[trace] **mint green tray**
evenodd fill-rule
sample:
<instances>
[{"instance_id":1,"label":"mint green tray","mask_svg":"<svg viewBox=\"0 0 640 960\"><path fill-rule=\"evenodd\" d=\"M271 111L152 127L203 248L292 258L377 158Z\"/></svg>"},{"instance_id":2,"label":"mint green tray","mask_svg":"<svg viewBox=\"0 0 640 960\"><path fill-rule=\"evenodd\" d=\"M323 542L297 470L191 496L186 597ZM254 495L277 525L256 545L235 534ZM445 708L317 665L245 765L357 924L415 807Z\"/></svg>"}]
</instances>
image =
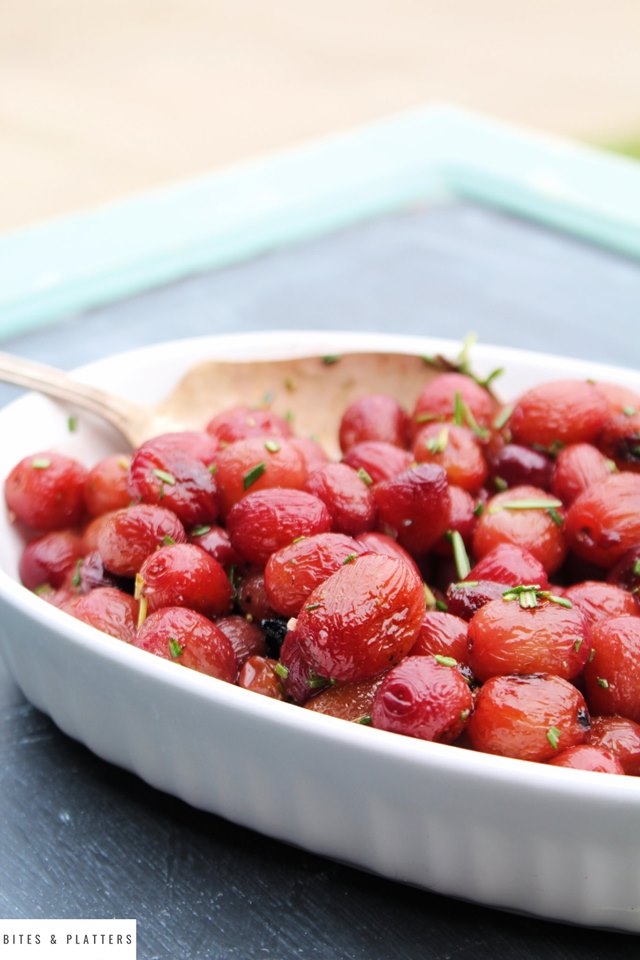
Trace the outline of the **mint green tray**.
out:
<instances>
[{"instance_id":1,"label":"mint green tray","mask_svg":"<svg viewBox=\"0 0 640 960\"><path fill-rule=\"evenodd\" d=\"M4 235L0 240L0 336L6 337L204 270L211 269L417 203L464 197L509 211L633 257L640 257L640 164L567 142L539 136L455 109L440 107L413 111L262 160L110 205Z\"/></svg>"}]
</instances>

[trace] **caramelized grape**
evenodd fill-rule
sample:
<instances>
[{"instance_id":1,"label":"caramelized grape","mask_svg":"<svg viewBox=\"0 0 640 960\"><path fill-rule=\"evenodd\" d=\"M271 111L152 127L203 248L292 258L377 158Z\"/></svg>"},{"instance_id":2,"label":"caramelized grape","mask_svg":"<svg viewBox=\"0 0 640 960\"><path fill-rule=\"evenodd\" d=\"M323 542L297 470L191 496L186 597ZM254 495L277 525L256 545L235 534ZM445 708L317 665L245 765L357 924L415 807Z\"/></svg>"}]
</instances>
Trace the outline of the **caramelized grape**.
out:
<instances>
[{"instance_id":1,"label":"caramelized grape","mask_svg":"<svg viewBox=\"0 0 640 960\"><path fill-rule=\"evenodd\" d=\"M34 530L49 531L75 526L83 520L85 514L84 487L87 476L87 470L74 459L52 452L46 451L24 458L10 472L5 482L5 497L8 508L16 518Z\"/></svg>"},{"instance_id":2,"label":"caramelized grape","mask_svg":"<svg viewBox=\"0 0 640 960\"><path fill-rule=\"evenodd\" d=\"M557 755L558 751L588 741L590 726L589 714L584 699L578 690L566 680L550 675L530 676L501 676L490 679L481 687L476 697L475 708L467 726L467 732L471 746L480 751L526 760L546 761Z\"/></svg>"},{"instance_id":3,"label":"caramelized grape","mask_svg":"<svg viewBox=\"0 0 640 960\"><path fill-rule=\"evenodd\" d=\"M390 667L410 650L420 629L425 606L423 584L406 563L388 556L366 554L343 566L310 595L297 621L296 633L304 655L318 675L341 682L347 682L367 679Z\"/></svg>"},{"instance_id":4,"label":"caramelized grape","mask_svg":"<svg viewBox=\"0 0 640 960\"><path fill-rule=\"evenodd\" d=\"M470 714L473 704L471 691L460 673L434 656L412 656L406 658L385 676L375 696L372 711L372 723L374 727L426 740L451 743L460 736Z\"/></svg>"}]
</instances>

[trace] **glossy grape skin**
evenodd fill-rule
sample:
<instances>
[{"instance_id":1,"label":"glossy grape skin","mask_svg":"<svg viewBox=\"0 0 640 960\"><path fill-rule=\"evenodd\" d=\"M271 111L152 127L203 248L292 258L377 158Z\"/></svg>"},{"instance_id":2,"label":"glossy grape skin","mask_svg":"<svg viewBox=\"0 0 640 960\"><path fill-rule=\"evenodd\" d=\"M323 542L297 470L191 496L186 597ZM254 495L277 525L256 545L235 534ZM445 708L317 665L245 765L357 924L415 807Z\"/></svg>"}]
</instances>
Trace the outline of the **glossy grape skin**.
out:
<instances>
[{"instance_id":1,"label":"glossy grape skin","mask_svg":"<svg viewBox=\"0 0 640 960\"><path fill-rule=\"evenodd\" d=\"M599 581L585 581L568 587L563 592L563 597L583 612L590 624L602 619L609 619L623 615L640 616L640 604L635 596L615 585Z\"/></svg>"},{"instance_id":2,"label":"glossy grape skin","mask_svg":"<svg viewBox=\"0 0 640 960\"><path fill-rule=\"evenodd\" d=\"M134 643L138 612L138 603L132 596L114 587L98 587L81 596L76 596L62 608L76 618L123 642Z\"/></svg>"},{"instance_id":3,"label":"glossy grape skin","mask_svg":"<svg viewBox=\"0 0 640 960\"><path fill-rule=\"evenodd\" d=\"M548 589L548 580L546 572L542 564L531 552L517 545L507 542L498 544L473 565L466 579L467 581L486 580L497 582L509 586L517 586L523 584L537 584L540 589Z\"/></svg>"},{"instance_id":4,"label":"glossy grape skin","mask_svg":"<svg viewBox=\"0 0 640 960\"><path fill-rule=\"evenodd\" d=\"M199 527L197 526L188 531L188 540L205 551L227 569L240 563L240 558L232 546L228 533L223 527L215 525L204 525Z\"/></svg>"},{"instance_id":5,"label":"glossy grape skin","mask_svg":"<svg viewBox=\"0 0 640 960\"><path fill-rule=\"evenodd\" d=\"M578 608L569 608L541 598L535 608L523 608L517 599L511 600L501 598L485 604L474 615L469 624L468 633L468 664L481 682L500 675L552 674L567 680L577 677L587 661L590 650L590 634L586 619Z\"/></svg>"},{"instance_id":6,"label":"glossy grape skin","mask_svg":"<svg viewBox=\"0 0 640 960\"><path fill-rule=\"evenodd\" d=\"M222 566L201 548L192 544L184 543L161 547L145 559L139 571L139 580L150 614L162 607L184 606L197 611L208 617L215 617L229 612L232 600L232 586Z\"/></svg>"},{"instance_id":7,"label":"glossy grape skin","mask_svg":"<svg viewBox=\"0 0 640 960\"><path fill-rule=\"evenodd\" d=\"M413 557L395 540L386 534L381 533L377 531L373 531L362 534L355 538L357 543L363 548L364 552L368 552L376 554L381 554L397 558L408 564L418 577L420 575L420 571Z\"/></svg>"},{"instance_id":8,"label":"glossy grape skin","mask_svg":"<svg viewBox=\"0 0 640 960\"><path fill-rule=\"evenodd\" d=\"M297 620L296 631L303 654L317 674L342 683L368 679L393 665L411 649L420 628L425 607L423 583L405 562L385 555L366 554L343 566L310 595Z\"/></svg>"},{"instance_id":9,"label":"glossy grape skin","mask_svg":"<svg viewBox=\"0 0 640 960\"><path fill-rule=\"evenodd\" d=\"M315 712L325 714L354 722L370 717L374 699L376 692L382 681L382 675L366 680L328 687L307 701L304 708Z\"/></svg>"},{"instance_id":10,"label":"glossy grape skin","mask_svg":"<svg viewBox=\"0 0 640 960\"><path fill-rule=\"evenodd\" d=\"M620 470L628 470L636 472L640 470L640 400L636 400L635 405L622 410L610 412L597 440L599 448L616 463Z\"/></svg>"},{"instance_id":11,"label":"glossy grape skin","mask_svg":"<svg viewBox=\"0 0 640 960\"><path fill-rule=\"evenodd\" d=\"M508 425L515 442L527 445L539 445L545 448L551 448L555 445L594 441L605 422L608 412L608 404L592 383L579 380L558 380L540 384L523 393L514 406Z\"/></svg>"},{"instance_id":12,"label":"glossy grape skin","mask_svg":"<svg viewBox=\"0 0 640 960\"><path fill-rule=\"evenodd\" d=\"M470 579L462 582L451 582L447 588L446 595L447 612L468 622L480 608L491 601L502 598L504 592L508 589L505 584L487 580L480 580L474 581Z\"/></svg>"},{"instance_id":13,"label":"glossy grape skin","mask_svg":"<svg viewBox=\"0 0 640 960\"><path fill-rule=\"evenodd\" d=\"M353 446L345 453L342 462L356 471L364 472L364 476L369 477L374 484L394 477L400 474L408 468L412 461L412 456L408 451L384 441L364 441Z\"/></svg>"},{"instance_id":14,"label":"glossy grape skin","mask_svg":"<svg viewBox=\"0 0 640 960\"><path fill-rule=\"evenodd\" d=\"M407 449L410 438L410 422L409 415L393 397L385 394L368 394L355 400L347 407L342 416L339 428L339 442L343 453L358 443L368 441L382 441Z\"/></svg>"},{"instance_id":15,"label":"glossy grape skin","mask_svg":"<svg viewBox=\"0 0 640 960\"><path fill-rule=\"evenodd\" d=\"M453 420L456 409L456 394L469 409L478 425L482 428L489 427L499 406L489 392L465 374L452 372L438 375L424 388L418 397L413 412L414 429L420 429L424 424L426 418Z\"/></svg>"},{"instance_id":16,"label":"glossy grape skin","mask_svg":"<svg viewBox=\"0 0 640 960\"><path fill-rule=\"evenodd\" d=\"M434 610L425 612L419 634L410 652L412 656L435 655L450 657L459 662L466 663L468 659L468 625L466 621L448 612Z\"/></svg>"},{"instance_id":17,"label":"glossy grape skin","mask_svg":"<svg viewBox=\"0 0 640 960\"><path fill-rule=\"evenodd\" d=\"M256 623L243 616L234 614L224 617L216 618L215 625L227 636L233 647L239 667L250 657L255 656L265 657L267 653L267 646L264 633Z\"/></svg>"},{"instance_id":18,"label":"glossy grape skin","mask_svg":"<svg viewBox=\"0 0 640 960\"><path fill-rule=\"evenodd\" d=\"M243 664L240 670L237 682L237 686L271 698L279 700L285 700L281 682L274 669L277 665L277 661L263 656L251 655Z\"/></svg>"},{"instance_id":19,"label":"glossy grape skin","mask_svg":"<svg viewBox=\"0 0 640 960\"><path fill-rule=\"evenodd\" d=\"M284 438L264 436L258 436L236 441L219 452L216 459L216 472L222 515L226 517L234 505L250 494L275 488L303 489L307 474L304 456Z\"/></svg>"},{"instance_id":20,"label":"glossy grape skin","mask_svg":"<svg viewBox=\"0 0 640 960\"><path fill-rule=\"evenodd\" d=\"M243 405L236 405L220 412L209 421L206 427L206 432L215 439L220 447L252 437L278 437L287 438L291 436L292 430L287 420L272 411L267 407L259 408L253 408Z\"/></svg>"},{"instance_id":21,"label":"glossy grape skin","mask_svg":"<svg viewBox=\"0 0 640 960\"><path fill-rule=\"evenodd\" d=\"M606 479L611 475L613 464L592 444L580 443L568 446L559 452L555 462L551 487L552 494L562 500L565 506L569 506L578 496L590 487L599 482Z\"/></svg>"},{"instance_id":22,"label":"glossy grape skin","mask_svg":"<svg viewBox=\"0 0 640 960\"><path fill-rule=\"evenodd\" d=\"M473 698L467 683L456 669L441 663L433 656L416 656L410 655L388 672L376 692L371 713L373 727L425 740L450 743L457 739L462 732L473 707Z\"/></svg>"},{"instance_id":23,"label":"glossy grape skin","mask_svg":"<svg viewBox=\"0 0 640 960\"><path fill-rule=\"evenodd\" d=\"M378 510L378 521L381 528L397 537L398 542L414 556L426 553L446 531L450 512L450 498L446 474L442 467L432 464L421 464L392 479L377 484L374 489L374 495Z\"/></svg>"},{"instance_id":24,"label":"glossy grape skin","mask_svg":"<svg viewBox=\"0 0 640 960\"><path fill-rule=\"evenodd\" d=\"M148 442L159 456L166 452L171 453L178 452L200 461L207 467L215 460L218 445L214 438L204 431L189 431L185 430L165 433L155 436ZM145 442L140 449L147 447Z\"/></svg>"},{"instance_id":25,"label":"glossy grape skin","mask_svg":"<svg viewBox=\"0 0 640 960\"><path fill-rule=\"evenodd\" d=\"M562 529L545 508L525 509L512 509L504 506L510 502L533 500L555 503L547 492L534 487L521 486L512 488L491 498L478 520L473 537L473 549L476 556L480 559L501 543L510 543L529 551L542 564L548 576L553 573L563 564L567 550ZM561 508L554 508L561 519L562 513Z\"/></svg>"},{"instance_id":26,"label":"glossy grape skin","mask_svg":"<svg viewBox=\"0 0 640 960\"><path fill-rule=\"evenodd\" d=\"M218 494L214 476L200 460L178 449L173 450L154 445L154 440L144 443L135 453L129 469L128 488L133 501L162 506L173 511L185 526L213 523L218 514Z\"/></svg>"},{"instance_id":27,"label":"glossy grape skin","mask_svg":"<svg viewBox=\"0 0 640 960\"><path fill-rule=\"evenodd\" d=\"M255 622L259 622L276 617L276 613L271 606L268 594L266 590L264 570L251 568L242 572L236 582L236 602L239 609L245 616Z\"/></svg>"},{"instance_id":28,"label":"glossy grape skin","mask_svg":"<svg viewBox=\"0 0 640 960\"><path fill-rule=\"evenodd\" d=\"M316 469L323 466L329 462L329 456L319 442L309 437L302 437L294 436L289 438L289 442L292 447L300 453L306 470L307 476Z\"/></svg>"},{"instance_id":29,"label":"glossy grape skin","mask_svg":"<svg viewBox=\"0 0 640 960\"><path fill-rule=\"evenodd\" d=\"M333 573L346 563L351 562L364 551L362 546L352 538L340 533L329 532L306 537L283 547L271 555L265 567L265 586L270 605L278 614L288 617L297 616L309 595Z\"/></svg>"},{"instance_id":30,"label":"glossy grape skin","mask_svg":"<svg viewBox=\"0 0 640 960\"><path fill-rule=\"evenodd\" d=\"M609 570L630 549L640 542L640 476L628 473L613 474L606 479L590 487L575 500L567 512L565 531L568 543L578 556L587 561Z\"/></svg>"},{"instance_id":31,"label":"glossy grape skin","mask_svg":"<svg viewBox=\"0 0 640 960\"><path fill-rule=\"evenodd\" d=\"M128 490L128 473L131 457L124 454L116 454L102 459L89 471L84 486L84 496L87 509L90 515L94 517L128 506L132 500Z\"/></svg>"},{"instance_id":32,"label":"glossy grape skin","mask_svg":"<svg viewBox=\"0 0 640 960\"><path fill-rule=\"evenodd\" d=\"M139 629L133 645L164 659L233 684L237 674L237 662L231 643L224 633L202 614L184 607L165 607L149 616Z\"/></svg>"},{"instance_id":33,"label":"glossy grape skin","mask_svg":"<svg viewBox=\"0 0 640 960\"><path fill-rule=\"evenodd\" d=\"M640 776L640 724L626 718L614 716L598 716L591 717L591 745L602 747L617 757L627 775Z\"/></svg>"},{"instance_id":34,"label":"glossy grape skin","mask_svg":"<svg viewBox=\"0 0 640 960\"><path fill-rule=\"evenodd\" d=\"M447 528L444 535L434 543L431 549L433 553L440 556L449 557L453 556L451 533L457 531L461 536L466 548L470 548L477 519L476 511L476 503L468 492L453 485L449 485L449 515L447 523Z\"/></svg>"},{"instance_id":35,"label":"glossy grape skin","mask_svg":"<svg viewBox=\"0 0 640 960\"><path fill-rule=\"evenodd\" d=\"M607 576L607 582L614 584L633 593L637 598L640 594L640 543L639 543L623 554L610 570Z\"/></svg>"},{"instance_id":36,"label":"glossy grape skin","mask_svg":"<svg viewBox=\"0 0 640 960\"><path fill-rule=\"evenodd\" d=\"M283 679L283 688L286 699L300 705L305 704L313 694L318 692L329 684L329 680L318 676L308 659L301 645L297 629L293 629L288 631L281 646L279 660L286 673Z\"/></svg>"},{"instance_id":37,"label":"glossy grape skin","mask_svg":"<svg viewBox=\"0 0 640 960\"><path fill-rule=\"evenodd\" d=\"M499 447L489 457L491 475L495 484L500 481L508 487L527 485L533 486L546 490L550 487L553 465L549 456L540 451L518 444L508 443Z\"/></svg>"},{"instance_id":38,"label":"glossy grape skin","mask_svg":"<svg viewBox=\"0 0 640 960\"><path fill-rule=\"evenodd\" d=\"M82 542L82 553L87 554L93 551L97 550L99 534L102 528L117 511L112 511L93 518L83 527L81 532Z\"/></svg>"},{"instance_id":39,"label":"glossy grape skin","mask_svg":"<svg viewBox=\"0 0 640 960\"><path fill-rule=\"evenodd\" d=\"M80 525L85 516L84 487L88 472L77 460L49 451L43 451L24 458L13 467L5 481L4 490L6 503L9 510L17 519L32 529L47 532Z\"/></svg>"},{"instance_id":40,"label":"glossy grape skin","mask_svg":"<svg viewBox=\"0 0 640 960\"><path fill-rule=\"evenodd\" d=\"M227 529L233 546L244 560L257 566L264 566L272 553L301 536L307 536L331 530L331 517L324 503L313 495L300 490L275 488L256 491L248 494L232 508L227 519Z\"/></svg>"},{"instance_id":41,"label":"glossy grape skin","mask_svg":"<svg viewBox=\"0 0 640 960\"><path fill-rule=\"evenodd\" d=\"M151 505L141 504L129 507L111 514L100 528L98 536L98 549L107 570L118 575L132 577L137 573L148 555L167 542L167 538L175 543L186 543L186 535L183 525L173 512L162 507Z\"/></svg>"},{"instance_id":42,"label":"glossy grape skin","mask_svg":"<svg viewBox=\"0 0 640 960\"><path fill-rule=\"evenodd\" d=\"M28 543L23 550L19 563L19 574L22 584L32 591L45 584L53 588L62 587L77 568L77 564L82 554L82 542L80 537L75 531L67 530L52 531Z\"/></svg>"},{"instance_id":43,"label":"glossy grape skin","mask_svg":"<svg viewBox=\"0 0 640 960\"><path fill-rule=\"evenodd\" d=\"M590 744L580 744L566 749L548 761L548 765L587 771L620 775L624 775L625 771L619 760L611 753L603 748Z\"/></svg>"},{"instance_id":44,"label":"glossy grape skin","mask_svg":"<svg viewBox=\"0 0 640 960\"><path fill-rule=\"evenodd\" d=\"M369 485L350 467L343 463L331 463L313 471L307 479L304 489L316 496L326 505L332 520L333 529L339 533L355 536L373 529L376 521L376 504Z\"/></svg>"},{"instance_id":45,"label":"glossy grape skin","mask_svg":"<svg viewBox=\"0 0 640 960\"><path fill-rule=\"evenodd\" d=\"M484 484L488 475L488 467L478 442L472 431L464 427L436 422L423 427L416 436L413 446L414 459L419 463L435 463L445 470L449 483L475 494Z\"/></svg>"},{"instance_id":46,"label":"glossy grape skin","mask_svg":"<svg viewBox=\"0 0 640 960\"><path fill-rule=\"evenodd\" d=\"M589 714L582 694L569 681L550 675L500 676L489 679L477 693L474 710L467 725L467 735L472 747L478 751L532 761L544 762L557 755L557 751L588 741L590 728Z\"/></svg>"},{"instance_id":47,"label":"glossy grape skin","mask_svg":"<svg viewBox=\"0 0 640 960\"><path fill-rule=\"evenodd\" d=\"M83 556L82 561L76 566L72 577L68 578L74 593L85 594L98 587L120 587L123 580L105 570L101 555L98 550L93 550Z\"/></svg>"},{"instance_id":48,"label":"glossy grape skin","mask_svg":"<svg viewBox=\"0 0 640 960\"><path fill-rule=\"evenodd\" d=\"M594 652L585 666L584 677L587 701L591 712L601 715L619 715L640 723L640 619L636 616L623 616L599 621L592 626L590 642Z\"/></svg>"}]
</instances>

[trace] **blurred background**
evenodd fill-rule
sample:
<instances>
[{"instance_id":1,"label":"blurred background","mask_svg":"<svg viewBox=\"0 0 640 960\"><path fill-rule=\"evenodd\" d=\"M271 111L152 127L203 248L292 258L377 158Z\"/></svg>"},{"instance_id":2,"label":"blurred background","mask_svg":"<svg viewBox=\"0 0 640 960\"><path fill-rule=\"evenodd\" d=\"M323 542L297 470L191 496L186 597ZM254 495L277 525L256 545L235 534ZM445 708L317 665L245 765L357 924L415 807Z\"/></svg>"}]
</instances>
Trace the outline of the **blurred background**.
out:
<instances>
[{"instance_id":1,"label":"blurred background","mask_svg":"<svg viewBox=\"0 0 640 960\"><path fill-rule=\"evenodd\" d=\"M527 3L514 0L325 0L137 0L22 0L3 4L0 33L0 230L6 230L196 175L421 104L443 101L487 113L500 119L614 149L640 153L640 0L538 0Z\"/></svg>"}]
</instances>

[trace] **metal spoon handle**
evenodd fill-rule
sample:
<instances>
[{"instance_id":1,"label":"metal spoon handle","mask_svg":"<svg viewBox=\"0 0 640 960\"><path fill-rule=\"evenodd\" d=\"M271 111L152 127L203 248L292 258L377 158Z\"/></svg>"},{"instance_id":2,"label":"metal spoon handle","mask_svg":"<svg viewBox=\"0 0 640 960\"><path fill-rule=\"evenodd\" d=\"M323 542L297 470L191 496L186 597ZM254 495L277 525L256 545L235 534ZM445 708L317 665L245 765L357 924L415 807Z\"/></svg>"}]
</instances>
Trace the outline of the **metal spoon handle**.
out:
<instances>
[{"instance_id":1,"label":"metal spoon handle","mask_svg":"<svg viewBox=\"0 0 640 960\"><path fill-rule=\"evenodd\" d=\"M93 386L74 380L62 371L49 366L6 353L0 352L0 380L37 391L51 397L76 405L108 421L128 437L130 426L139 409L132 403Z\"/></svg>"}]
</instances>

